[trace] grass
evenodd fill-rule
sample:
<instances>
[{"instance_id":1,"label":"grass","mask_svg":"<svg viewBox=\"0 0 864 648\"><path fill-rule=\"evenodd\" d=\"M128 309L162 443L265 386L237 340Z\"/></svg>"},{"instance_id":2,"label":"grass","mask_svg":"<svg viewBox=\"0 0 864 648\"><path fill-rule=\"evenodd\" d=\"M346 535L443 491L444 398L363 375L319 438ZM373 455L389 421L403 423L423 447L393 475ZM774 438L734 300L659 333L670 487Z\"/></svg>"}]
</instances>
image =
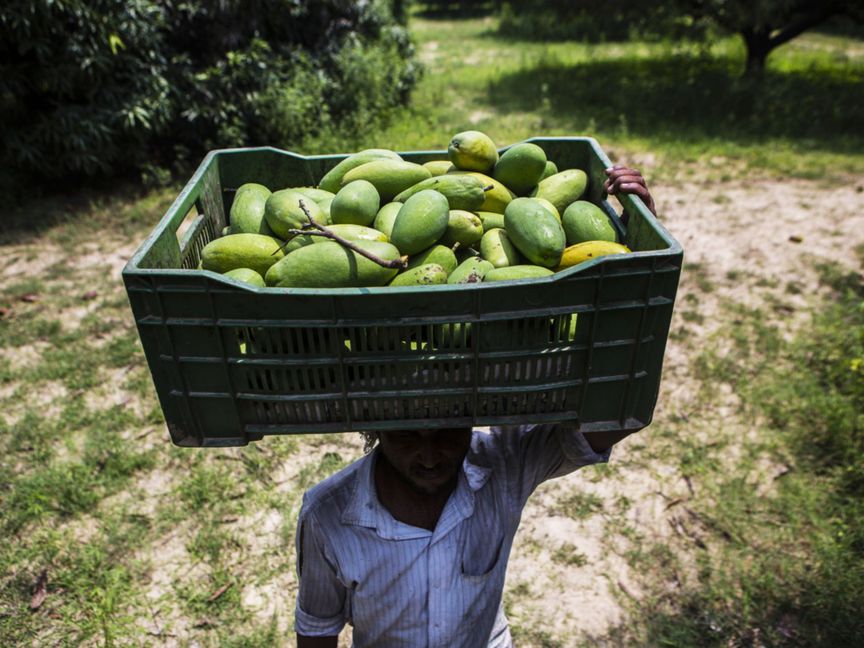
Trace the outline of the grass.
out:
<instances>
[{"instance_id":1,"label":"grass","mask_svg":"<svg viewBox=\"0 0 864 648\"><path fill-rule=\"evenodd\" d=\"M602 509L603 502L601 498L591 493L579 493L577 492L560 499L552 510L553 514L563 515L575 519L583 519Z\"/></svg>"},{"instance_id":2,"label":"grass","mask_svg":"<svg viewBox=\"0 0 864 648\"><path fill-rule=\"evenodd\" d=\"M708 491L691 503L688 523L701 536L712 540L710 549L697 553L697 578L671 601L661 593L641 602L639 618L647 645L690 646L766 645L779 646L825 646L858 645L864 640L864 625L859 614L864 604L864 396L861 368L864 363L864 287L859 273L842 273L832 266L823 267L823 281L832 291L832 299L815 313L812 324L788 342L757 311L738 313L739 331L734 340L735 367L718 361L718 348L708 349L696 362L702 384L734 384L746 416L758 422L758 438L745 441L741 459L721 462L716 448L692 443L681 455L684 472L703 474L700 484ZM635 563L642 569L648 563L660 582L680 566L675 561L664 563L651 554L662 547L643 548ZM705 393L706 408L713 394Z\"/></svg>"},{"instance_id":3,"label":"grass","mask_svg":"<svg viewBox=\"0 0 864 648\"><path fill-rule=\"evenodd\" d=\"M146 645L171 642L181 645L256 646L290 645L294 526L303 490L360 455L362 443L349 434L302 440L281 438L245 448L193 451L171 447L120 279L108 258L130 255L180 190L178 186L146 192L128 186L74 195L40 197L6 215L0 239L0 525L0 645ZM704 489L683 523L712 549L697 551L696 579L682 597L671 600L650 589L643 610L632 613L645 645L755 644L768 636L777 642L843 640L835 616L850 634L860 628L851 611L860 606L860 474L855 471L858 400L850 405L843 394L864 371L854 332L860 330L853 300L838 299L805 339L790 345L755 311L739 309L729 316L743 325L725 328L693 368L705 411L664 421L668 456ZM417 18L412 26L427 69L412 107L398 110L389 126L373 131L308 140L302 151L320 153L383 145L398 149L445 148L452 134L472 127L486 131L502 146L535 135L595 135L615 160L645 159L652 178L672 183L749 181L763 176L815 178L829 186L862 164L862 138L856 111L862 100L862 55L837 56L856 42L845 36L807 35L774 53L764 86L746 85L733 74L743 53L732 39L698 52L672 43L602 44L528 43L499 38L488 18L451 19ZM608 531L640 547L625 557L652 582L667 584L671 574L686 570L683 556L654 545L629 516L639 493L609 499L578 491L553 503L554 511L578 521L603 513ZM733 430L720 430L709 444L688 431L713 426L711 405L723 384L740 385L745 408L761 421L764 442L744 447L753 456L729 472L725 455L741 445ZM513 623L520 646L572 645L540 624ZM696 290L683 319L700 323L699 296L716 290L706 266L686 266ZM581 570L587 560L575 544L557 543L549 549L552 565ZM754 458L764 457L791 470L772 482L772 497L760 495L765 472ZM840 296L856 289L854 278L823 270ZM531 596L529 585L517 583L506 595L508 611ZM611 482L621 470L614 465L586 473L586 481ZM654 462L654 447L632 446L634 461ZM44 602L29 609L42 571L47 577ZM817 382L780 381L780 368ZM707 199L724 204L725 193L713 186ZM684 325L676 335L686 343L694 337Z\"/></svg>"},{"instance_id":4,"label":"grass","mask_svg":"<svg viewBox=\"0 0 864 648\"><path fill-rule=\"evenodd\" d=\"M624 158L640 151L652 151L654 179L683 180L689 175L723 181L760 176L817 178L848 178L849 164L860 163L864 135L857 120L858 106L864 102L864 56L844 54L856 40L840 36L807 35L772 53L765 78L759 84L739 78L745 50L737 39L725 39L706 47L673 42L587 44L578 42L536 43L502 38L496 35L492 17L465 20L439 19L415 20L413 30L427 67L426 76L416 92L412 106L399 112L391 125L378 132L347 138L331 135L307 142L305 151L351 150L368 146L390 146L401 150L445 148L453 133L471 128L485 131L501 146L535 135L588 135L597 137L606 149Z\"/></svg>"}]
</instances>

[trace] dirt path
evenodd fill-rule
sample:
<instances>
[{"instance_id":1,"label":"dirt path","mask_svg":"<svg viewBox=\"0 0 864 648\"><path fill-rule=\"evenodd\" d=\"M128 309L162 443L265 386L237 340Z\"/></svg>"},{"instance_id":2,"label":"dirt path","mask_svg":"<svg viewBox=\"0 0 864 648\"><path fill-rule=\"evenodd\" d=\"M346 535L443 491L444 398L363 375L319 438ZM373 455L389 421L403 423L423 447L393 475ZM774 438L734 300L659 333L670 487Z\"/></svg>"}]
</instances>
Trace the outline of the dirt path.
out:
<instances>
[{"instance_id":1,"label":"dirt path","mask_svg":"<svg viewBox=\"0 0 864 648\"><path fill-rule=\"evenodd\" d=\"M634 572L625 556L641 544L676 541L682 527L677 503L686 500L701 484L684 476L674 455L660 460L646 452L671 415L689 411L694 396L690 360L719 327L731 325L726 305L737 303L752 307L771 305L765 312L788 332L806 323L808 307L819 287L816 264L836 261L855 271L859 267L854 249L864 243L864 177L831 189L812 181L764 181L750 186L713 184L653 187L663 223L685 248L685 263L664 364L664 378L653 425L616 447L608 471L586 470L541 486L526 509L508 574L511 622L525 630L521 645L583 645L575 638L602 637L614 626L626 623L626 599L639 599L642 574ZM561 513L561 502L588 493L590 502L602 502L586 514L584 506L569 515ZM744 437L749 429L728 406L721 425L739 426ZM695 544L676 542L676 551L695 551ZM694 428L711 425L711 420L694 421ZM570 561L562 549L572 545ZM572 559L574 551L585 558ZM725 395L732 403L735 394Z\"/></svg>"}]
</instances>

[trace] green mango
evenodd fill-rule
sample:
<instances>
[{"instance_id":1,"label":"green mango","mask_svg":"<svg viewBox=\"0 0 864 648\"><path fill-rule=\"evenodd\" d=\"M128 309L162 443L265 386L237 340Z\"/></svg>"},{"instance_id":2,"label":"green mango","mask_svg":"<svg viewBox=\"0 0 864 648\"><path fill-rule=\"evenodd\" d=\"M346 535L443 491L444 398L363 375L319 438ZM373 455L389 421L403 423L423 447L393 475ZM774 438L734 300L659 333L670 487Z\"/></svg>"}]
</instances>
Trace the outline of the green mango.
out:
<instances>
[{"instance_id":1,"label":"green mango","mask_svg":"<svg viewBox=\"0 0 864 648\"><path fill-rule=\"evenodd\" d=\"M448 284L478 283L482 281L485 275L495 267L490 262L478 257L471 257L466 259L455 268L449 275L447 279Z\"/></svg>"},{"instance_id":2,"label":"green mango","mask_svg":"<svg viewBox=\"0 0 864 648\"><path fill-rule=\"evenodd\" d=\"M402 158L396 153L387 149L367 149L348 156L340 162L324 175L319 183L319 188L335 194L341 186L344 175L349 171L361 165L374 160L381 159L388 159L401 160Z\"/></svg>"},{"instance_id":3,"label":"green mango","mask_svg":"<svg viewBox=\"0 0 864 648\"><path fill-rule=\"evenodd\" d=\"M507 267L495 268L486 273L483 279L484 282L506 281L524 279L540 278L552 275L553 271L545 267L534 265L516 265Z\"/></svg>"},{"instance_id":4,"label":"green mango","mask_svg":"<svg viewBox=\"0 0 864 648\"><path fill-rule=\"evenodd\" d=\"M365 226L372 225L380 206L380 197L374 186L366 180L356 180L343 186L333 199L330 208L330 218L334 224L353 224Z\"/></svg>"},{"instance_id":5,"label":"green mango","mask_svg":"<svg viewBox=\"0 0 864 648\"><path fill-rule=\"evenodd\" d=\"M265 217L268 224L277 236L285 240L289 239L294 235L288 230L301 228L309 222L307 217L302 207L305 207L312 219L320 224L324 224L325 218L321 209L314 201L302 194L290 189L273 192L265 203Z\"/></svg>"},{"instance_id":6,"label":"green mango","mask_svg":"<svg viewBox=\"0 0 864 648\"><path fill-rule=\"evenodd\" d=\"M550 211L537 201L530 198L517 198L508 205L505 214L505 228L512 243L533 264L551 268L558 266L566 244L565 233L560 223Z\"/></svg>"},{"instance_id":7,"label":"green mango","mask_svg":"<svg viewBox=\"0 0 864 648\"><path fill-rule=\"evenodd\" d=\"M282 247L284 254L287 255L300 248L314 243L318 240L329 240L323 237L322 237L303 234L294 236L289 240Z\"/></svg>"},{"instance_id":8,"label":"green mango","mask_svg":"<svg viewBox=\"0 0 864 648\"><path fill-rule=\"evenodd\" d=\"M456 256L452 249L443 245L434 245L410 257L408 261L407 268L412 268L428 264L437 264L444 268L448 274L457 268L457 261Z\"/></svg>"},{"instance_id":9,"label":"green mango","mask_svg":"<svg viewBox=\"0 0 864 648\"><path fill-rule=\"evenodd\" d=\"M250 268L263 276L271 266L284 257L284 253L280 250L281 242L273 237L251 233L228 234L229 235L216 239L205 245L201 252L201 268L222 274L238 268Z\"/></svg>"},{"instance_id":10,"label":"green mango","mask_svg":"<svg viewBox=\"0 0 864 648\"><path fill-rule=\"evenodd\" d=\"M425 162L423 166L429 170L433 177L442 175L454 169L452 163L448 160L437 160Z\"/></svg>"},{"instance_id":11,"label":"green mango","mask_svg":"<svg viewBox=\"0 0 864 648\"><path fill-rule=\"evenodd\" d=\"M490 263L497 268L520 264L522 258L515 246L511 242L505 229L501 228L493 228L486 232L481 239L480 246L480 253L482 258Z\"/></svg>"},{"instance_id":12,"label":"green mango","mask_svg":"<svg viewBox=\"0 0 864 648\"><path fill-rule=\"evenodd\" d=\"M342 186L357 180L366 180L373 184L378 192L382 202L391 202L397 194L419 182L431 177L430 171L421 165L400 160L388 159L379 159L361 165L347 172L342 179Z\"/></svg>"},{"instance_id":13,"label":"green mango","mask_svg":"<svg viewBox=\"0 0 864 648\"><path fill-rule=\"evenodd\" d=\"M445 232L441 239L443 245L451 247L457 243L461 246L470 246L480 241L484 233L483 224L478 216L468 211L455 209L451 209L448 216L448 224Z\"/></svg>"},{"instance_id":14,"label":"green mango","mask_svg":"<svg viewBox=\"0 0 864 648\"><path fill-rule=\"evenodd\" d=\"M504 228L504 218L503 213L488 212L482 211L477 211L476 213L483 225L484 233L494 228Z\"/></svg>"},{"instance_id":15,"label":"green mango","mask_svg":"<svg viewBox=\"0 0 864 648\"><path fill-rule=\"evenodd\" d=\"M555 206L548 200L544 198L536 198L531 198L536 201L548 209L556 218L560 223L562 218L561 215Z\"/></svg>"},{"instance_id":16,"label":"green mango","mask_svg":"<svg viewBox=\"0 0 864 648\"><path fill-rule=\"evenodd\" d=\"M403 203L399 202L390 202L379 209L372 226L376 229L384 233L389 237L391 235L394 222L399 211Z\"/></svg>"},{"instance_id":17,"label":"green mango","mask_svg":"<svg viewBox=\"0 0 864 648\"><path fill-rule=\"evenodd\" d=\"M263 277L259 273L252 269L248 268L237 268L224 273L224 276L246 283L256 287L265 287L265 283Z\"/></svg>"},{"instance_id":18,"label":"green mango","mask_svg":"<svg viewBox=\"0 0 864 648\"><path fill-rule=\"evenodd\" d=\"M499 157L494 143L489 136L479 131L469 130L454 135L448 147L448 156L453 165L459 169L470 171L477 171L485 173L492 170Z\"/></svg>"},{"instance_id":19,"label":"green mango","mask_svg":"<svg viewBox=\"0 0 864 648\"><path fill-rule=\"evenodd\" d=\"M546 167L547 158L543 149L533 143L523 142L508 148L500 157L493 170L493 177L504 185L518 196L523 196L529 193L538 183Z\"/></svg>"},{"instance_id":20,"label":"green mango","mask_svg":"<svg viewBox=\"0 0 864 648\"><path fill-rule=\"evenodd\" d=\"M443 194L447 199L451 210L458 209L471 211L477 209L485 200L484 186L481 180L475 176L462 174L464 175L442 175L429 178L416 184L397 195L393 200L403 202L412 195L426 189L433 189Z\"/></svg>"},{"instance_id":21,"label":"green mango","mask_svg":"<svg viewBox=\"0 0 864 648\"><path fill-rule=\"evenodd\" d=\"M417 266L406 270L398 274L388 285L392 287L403 286L438 285L446 284L448 275L445 269L437 264L431 263Z\"/></svg>"},{"instance_id":22,"label":"green mango","mask_svg":"<svg viewBox=\"0 0 864 648\"><path fill-rule=\"evenodd\" d=\"M429 247L441 238L447 228L449 213L449 206L446 198L435 190L424 190L408 198L397 214L391 233L391 242L404 254L410 255L415 254Z\"/></svg>"},{"instance_id":23,"label":"green mango","mask_svg":"<svg viewBox=\"0 0 864 648\"><path fill-rule=\"evenodd\" d=\"M235 194L229 215L229 221L228 234L245 233L254 233L272 236L275 234L267 223L264 216L266 202L271 193L267 187L256 183L247 183L240 186Z\"/></svg>"},{"instance_id":24,"label":"green mango","mask_svg":"<svg viewBox=\"0 0 864 648\"><path fill-rule=\"evenodd\" d=\"M546 178L556 174L559 172L556 164L552 160L547 160L544 170L538 182L538 183Z\"/></svg>"},{"instance_id":25,"label":"green mango","mask_svg":"<svg viewBox=\"0 0 864 648\"><path fill-rule=\"evenodd\" d=\"M473 211L482 211L499 213L503 214L507 204L516 196L502 184L496 180L484 174L477 172L455 171L447 174L450 175L469 175L477 178L483 183L484 189L484 202Z\"/></svg>"},{"instance_id":26,"label":"green mango","mask_svg":"<svg viewBox=\"0 0 864 648\"><path fill-rule=\"evenodd\" d=\"M585 242L601 240L611 242L617 242L617 233L609 218L599 207L588 201L575 201L566 208L562 217L562 223L565 233L567 246Z\"/></svg>"},{"instance_id":27,"label":"green mango","mask_svg":"<svg viewBox=\"0 0 864 648\"><path fill-rule=\"evenodd\" d=\"M364 240L373 241L388 242L389 240L386 234L373 228L354 224L345 223L326 226L327 230L347 240L354 241L359 241ZM313 239L313 243L320 243L332 240L324 236L308 235L303 235Z\"/></svg>"},{"instance_id":28,"label":"green mango","mask_svg":"<svg viewBox=\"0 0 864 648\"><path fill-rule=\"evenodd\" d=\"M320 244L306 246L292 252L268 270L265 276L266 285L276 287L321 288L371 287L386 285L398 272L398 268L386 268L356 252L344 247L335 241L327 241ZM355 241L357 245L384 260L393 261L400 259L399 251L389 243L377 241Z\"/></svg>"},{"instance_id":29,"label":"green mango","mask_svg":"<svg viewBox=\"0 0 864 648\"><path fill-rule=\"evenodd\" d=\"M550 201L561 214L573 202L580 199L587 187L588 178L586 173L579 169L568 169L555 174L540 181L537 186L531 193L530 197L543 198Z\"/></svg>"},{"instance_id":30,"label":"green mango","mask_svg":"<svg viewBox=\"0 0 864 648\"><path fill-rule=\"evenodd\" d=\"M345 239L351 241L366 240L386 242L389 240L386 234L369 227L351 224L338 224L326 226L328 230ZM295 236L291 239L283 246L283 250L286 255L302 247L313 244L318 244L333 240L324 236L309 234L303 234Z\"/></svg>"},{"instance_id":31,"label":"green mango","mask_svg":"<svg viewBox=\"0 0 864 648\"><path fill-rule=\"evenodd\" d=\"M308 197L320 205L322 201L333 198L335 193L318 188L306 186L308 187L301 187L293 188L291 189Z\"/></svg>"},{"instance_id":32,"label":"green mango","mask_svg":"<svg viewBox=\"0 0 864 648\"><path fill-rule=\"evenodd\" d=\"M332 220L330 211L332 204L333 198L327 198L318 203L318 205L322 213L322 217L324 220L320 223L323 225L328 225L332 223Z\"/></svg>"}]
</instances>

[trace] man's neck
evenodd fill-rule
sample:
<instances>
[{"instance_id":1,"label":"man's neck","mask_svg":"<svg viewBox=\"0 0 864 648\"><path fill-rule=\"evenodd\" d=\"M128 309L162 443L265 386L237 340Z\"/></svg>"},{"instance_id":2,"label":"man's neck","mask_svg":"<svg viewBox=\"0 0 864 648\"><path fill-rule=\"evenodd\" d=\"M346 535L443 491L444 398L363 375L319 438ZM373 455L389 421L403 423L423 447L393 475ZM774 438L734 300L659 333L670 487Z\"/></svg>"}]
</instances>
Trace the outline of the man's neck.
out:
<instances>
[{"instance_id":1,"label":"man's neck","mask_svg":"<svg viewBox=\"0 0 864 648\"><path fill-rule=\"evenodd\" d=\"M457 483L456 479L440 491L433 494L420 492L395 470L382 453L378 452L374 463L374 480L376 492L379 501L395 519L409 525L433 531L450 496L455 489Z\"/></svg>"}]
</instances>

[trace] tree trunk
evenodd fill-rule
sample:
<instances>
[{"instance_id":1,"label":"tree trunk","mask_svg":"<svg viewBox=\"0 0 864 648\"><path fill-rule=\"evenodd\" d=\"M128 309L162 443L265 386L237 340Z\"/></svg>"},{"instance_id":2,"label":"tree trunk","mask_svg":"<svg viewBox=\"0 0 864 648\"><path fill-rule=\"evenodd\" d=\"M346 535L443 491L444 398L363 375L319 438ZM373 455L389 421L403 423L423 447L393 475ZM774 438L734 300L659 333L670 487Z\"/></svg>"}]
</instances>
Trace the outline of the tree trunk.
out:
<instances>
[{"instance_id":1,"label":"tree trunk","mask_svg":"<svg viewBox=\"0 0 864 648\"><path fill-rule=\"evenodd\" d=\"M742 31L741 34L745 42L746 48L746 66L744 76L748 78L760 78L763 74L766 60L768 55L777 44L770 39L770 29L755 29Z\"/></svg>"}]
</instances>

